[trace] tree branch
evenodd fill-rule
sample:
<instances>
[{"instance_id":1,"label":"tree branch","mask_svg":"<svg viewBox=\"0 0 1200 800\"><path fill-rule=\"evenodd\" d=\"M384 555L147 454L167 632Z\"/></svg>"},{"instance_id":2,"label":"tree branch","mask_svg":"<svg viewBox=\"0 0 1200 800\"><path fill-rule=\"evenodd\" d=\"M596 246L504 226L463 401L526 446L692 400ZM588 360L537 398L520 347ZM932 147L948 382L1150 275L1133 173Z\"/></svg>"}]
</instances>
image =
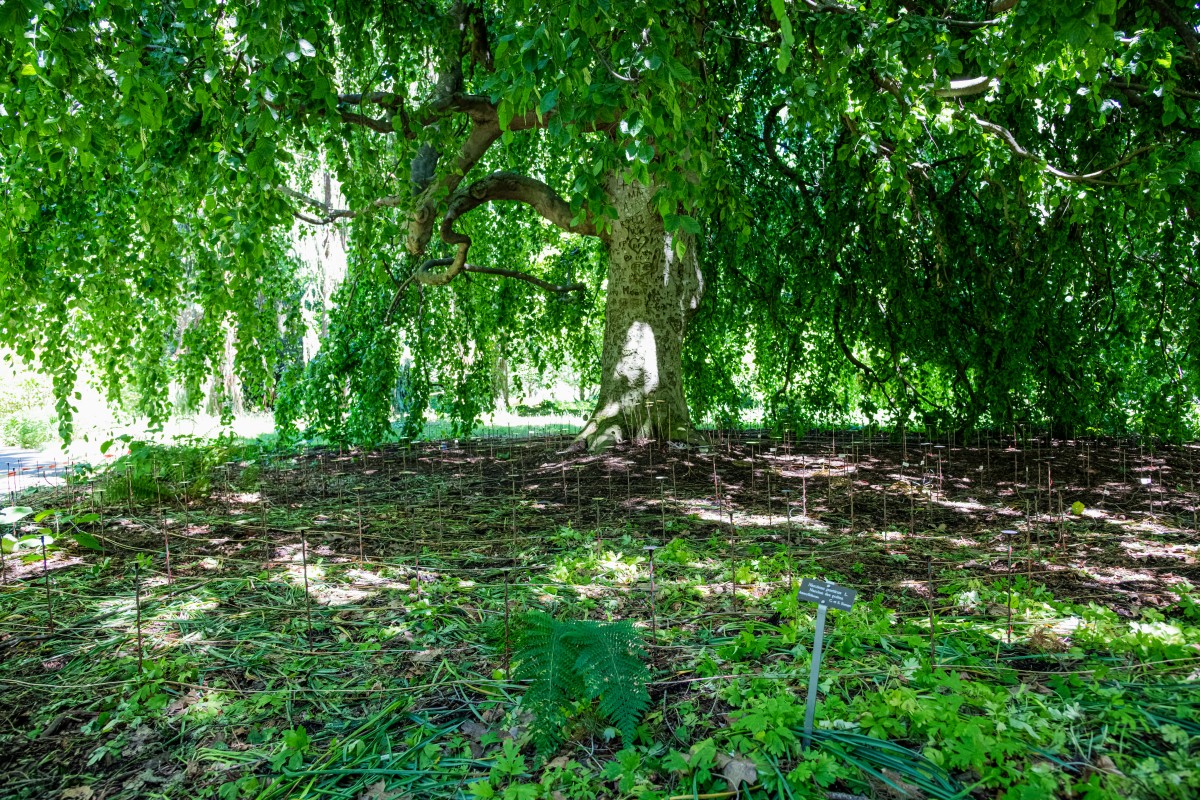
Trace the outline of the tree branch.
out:
<instances>
[{"instance_id":1,"label":"tree branch","mask_svg":"<svg viewBox=\"0 0 1200 800\"><path fill-rule=\"evenodd\" d=\"M580 282L559 285L551 283L540 278L519 271L500 268L487 267L468 264L464 266L463 272L496 275L516 279L530 283L548 292L563 293L575 291L580 292L586 291L586 286Z\"/></svg>"},{"instance_id":2,"label":"tree branch","mask_svg":"<svg viewBox=\"0 0 1200 800\"><path fill-rule=\"evenodd\" d=\"M487 274L510 278L527 282L551 293L586 292L586 285L580 282L565 284L555 284L532 275L515 270L474 265L463 262L459 263L457 254L455 257L431 259L424 262L418 270L402 282L397 282L397 290L384 318L385 325L390 321L406 290L414 282L424 285L438 286L447 284L456 276L461 273ZM429 271L439 267L450 267L444 272L438 273ZM460 244L460 253L465 255L465 251Z\"/></svg>"},{"instance_id":3,"label":"tree branch","mask_svg":"<svg viewBox=\"0 0 1200 800\"><path fill-rule=\"evenodd\" d=\"M430 184L417 199L417 211L409 224L408 251L414 255L423 253L432 237L438 204L443 198L455 192L464 177L483 156L491 145L501 134L498 124L491 122L474 124L458 155L453 169L447 171L438 179Z\"/></svg>"},{"instance_id":4,"label":"tree branch","mask_svg":"<svg viewBox=\"0 0 1200 800\"><path fill-rule=\"evenodd\" d=\"M969 78L951 80L949 86L941 88L929 87L934 96L941 98L956 98L977 95L986 92L994 79L989 75Z\"/></svg>"},{"instance_id":5,"label":"tree branch","mask_svg":"<svg viewBox=\"0 0 1200 800\"><path fill-rule=\"evenodd\" d=\"M338 112L342 120L347 123L365 127L380 133L391 133L395 131L393 124L393 117L383 118L375 118L368 115L350 111L339 107Z\"/></svg>"},{"instance_id":6,"label":"tree branch","mask_svg":"<svg viewBox=\"0 0 1200 800\"><path fill-rule=\"evenodd\" d=\"M340 219L354 218L372 212L381 208L390 208L398 206L404 202L404 198L397 195L387 196L375 199L367 207L360 209L349 209L337 208L285 186L280 186L276 189L286 195L302 202L322 212L323 216L317 217L298 211L292 212L296 217L311 224L326 225Z\"/></svg>"},{"instance_id":7,"label":"tree branch","mask_svg":"<svg viewBox=\"0 0 1200 800\"><path fill-rule=\"evenodd\" d=\"M1155 87L1151 87L1147 85L1129 82L1123 82L1111 81L1109 85L1122 89L1126 89L1137 92L1148 93L1161 89L1163 93L1169 93L1181 97L1192 99L1200 99L1200 92L1186 90L1182 89L1177 86L1168 87L1164 86Z\"/></svg>"},{"instance_id":8,"label":"tree branch","mask_svg":"<svg viewBox=\"0 0 1200 800\"><path fill-rule=\"evenodd\" d=\"M381 133L397 133L409 139L417 138L421 130L448 116L461 113L467 116L477 123L489 123L498 124L498 115L496 107L487 96L455 92L435 99L411 114L406 109L403 96L390 92L375 92L367 94L351 93L338 95L338 113L345 122L362 126ZM359 111L351 111L350 108L360 108L366 105L374 105L392 112L388 117L372 117ZM513 124L526 123L526 118L515 119ZM536 115L530 113L528 117L536 120ZM522 127L533 127L527 124Z\"/></svg>"},{"instance_id":9,"label":"tree branch","mask_svg":"<svg viewBox=\"0 0 1200 800\"><path fill-rule=\"evenodd\" d=\"M587 217L577 223L569 203L560 196L548 185L535 179L509 172L495 172L477 181L451 198L441 226L444 242L456 243L445 238L457 218L484 203L501 200L520 202L530 206L544 218L566 232L593 236L598 235L594 221Z\"/></svg>"},{"instance_id":10,"label":"tree branch","mask_svg":"<svg viewBox=\"0 0 1200 800\"><path fill-rule=\"evenodd\" d=\"M985 131L1001 139L1018 157L1041 164L1049 173L1066 181L1103 185L1119 185L1114 182L1098 180L1100 177L1129 163L1139 156L1155 148L1157 145L1151 144L1136 149L1120 160L1104 168L1086 173L1070 173L1052 165L1043 158L1025 149L1017 140L1014 134L1005 128L971 113L968 117Z\"/></svg>"},{"instance_id":11,"label":"tree branch","mask_svg":"<svg viewBox=\"0 0 1200 800\"><path fill-rule=\"evenodd\" d=\"M338 105L350 105L354 106L367 104L376 105L393 110L400 108L403 104L403 98L393 92L376 91L364 94L360 93L338 94Z\"/></svg>"},{"instance_id":12,"label":"tree branch","mask_svg":"<svg viewBox=\"0 0 1200 800\"><path fill-rule=\"evenodd\" d=\"M551 291L566 291L583 290L582 285L576 284L559 287L520 272L468 265L466 261L472 242L471 237L454 229L454 223L459 217L482 204L498 200L510 200L528 204L543 217L565 231L582 235L598 235L593 221L585 218L582 222L575 222L568 203L544 182L513 173L497 172L479 180L464 190L458 191L451 199L439 229L442 241L458 247L455 257L427 259L399 288L388 312L389 319L404 290L412 281L429 286L444 286L462 272L472 272L501 275L527 281ZM446 267L442 272L433 271L440 267Z\"/></svg>"},{"instance_id":13,"label":"tree branch","mask_svg":"<svg viewBox=\"0 0 1200 800\"><path fill-rule=\"evenodd\" d=\"M1187 21L1179 15L1177 8L1161 0L1150 0L1150 4L1175 32L1180 39L1193 61L1200 59L1200 37L1194 24Z\"/></svg>"}]
</instances>

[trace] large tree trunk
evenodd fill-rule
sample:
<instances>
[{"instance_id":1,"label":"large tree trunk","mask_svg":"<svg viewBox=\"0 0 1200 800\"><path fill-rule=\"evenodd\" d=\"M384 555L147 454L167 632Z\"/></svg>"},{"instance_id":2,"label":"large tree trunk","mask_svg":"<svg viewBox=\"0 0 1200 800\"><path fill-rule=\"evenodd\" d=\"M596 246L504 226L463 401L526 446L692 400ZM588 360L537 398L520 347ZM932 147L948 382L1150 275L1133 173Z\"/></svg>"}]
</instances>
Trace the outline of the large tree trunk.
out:
<instances>
[{"instance_id":1,"label":"large tree trunk","mask_svg":"<svg viewBox=\"0 0 1200 800\"><path fill-rule=\"evenodd\" d=\"M695 438L683 390L681 352L687 325L699 303L704 288L698 261L695 237L688 234L667 234L653 199L653 189L615 177L609 183L610 198L619 215L606 241L609 257L601 385L596 409L578 439L592 450L600 450L622 441L651 439L690 440ZM687 248L680 258L674 241L681 235Z\"/></svg>"}]
</instances>

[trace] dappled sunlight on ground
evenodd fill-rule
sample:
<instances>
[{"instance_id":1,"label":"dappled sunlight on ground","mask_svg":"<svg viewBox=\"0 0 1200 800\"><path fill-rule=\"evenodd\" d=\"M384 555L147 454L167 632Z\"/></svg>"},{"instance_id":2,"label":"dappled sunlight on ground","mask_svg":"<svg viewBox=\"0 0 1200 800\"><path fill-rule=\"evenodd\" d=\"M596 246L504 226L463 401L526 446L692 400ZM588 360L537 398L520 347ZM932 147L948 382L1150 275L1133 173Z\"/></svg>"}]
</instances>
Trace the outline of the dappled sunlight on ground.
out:
<instances>
[{"instance_id":1,"label":"dappled sunlight on ground","mask_svg":"<svg viewBox=\"0 0 1200 800\"><path fill-rule=\"evenodd\" d=\"M1176 683L1195 672L1194 623L1182 609L1200 578L1198 533L1190 528L1193 498L1180 491L1150 498L1134 486L1085 475L1079 452L1057 445L1052 514L1031 453L986 451L948 447L939 481L935 458L923 474L912 445L905 468L897 444L851 432L833 448L827 437L768 448L737 442L705 454L674 448L619 448L597 456L564 452L558 436L543 442L481 441L278 459L242 460L221 478L240 488L161 504L114 500L87 529L108 549L103 555L68 541L47 555L55 624L49 631L40 563L10 560L0 644L0 684L5 692L77 683L114 681L113 697L128 705L141 685L156 685L168 734L211 726L199 758L223 765L250 751L261 765L282 750L279 735L254 749L249 730L307 731L354 747L353 726L386 708L389 721L425 713L431 724L403 748L463 719L522 735L519 699L528 686L513 679L525 613L538 608L560 619L630 622L645 642L653 680L652 722L666 730L691 730L711 713L721 730L742 724L731 698L756 690L777 704L802 700L816 606L798 602L790 587L802 578L822 578L859 591L853 612L829 612L823 708L878 699L892 719L911 724L898 710L967 696L966 681L987 682L946 724L1010 720L1026 694L1045 704L1096 670L1145 683L1155 661L1169 662ZM581 742L599 760L612 761L622 744L588 727ZM864 734L883 711L836 711L839 730ZM340 769L339 762L314 753L303 754L304 769ZM1034 466L1029 484L1013 482L1013 454ZM309 724L344 702L332 729ZM487 703L497 717L461 713L468 703ZM960 681L914 695L923 680ZM461 742L439 751L442 765L462 749ZM167 580L163 547L169 539L173 580ZM140 556L140 591L135 591L132 557ZM378 753L399 753L399 735ZM367 769L390 768L372 755Z\"/></svg>"}]
</instances>

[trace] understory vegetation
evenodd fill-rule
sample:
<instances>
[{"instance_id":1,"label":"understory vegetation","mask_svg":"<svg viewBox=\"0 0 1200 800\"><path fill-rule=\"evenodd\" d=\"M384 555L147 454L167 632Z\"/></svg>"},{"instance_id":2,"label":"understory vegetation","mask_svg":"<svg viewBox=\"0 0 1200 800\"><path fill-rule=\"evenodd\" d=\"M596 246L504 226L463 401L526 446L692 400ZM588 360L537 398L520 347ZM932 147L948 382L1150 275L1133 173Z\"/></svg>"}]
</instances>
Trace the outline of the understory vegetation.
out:
<instances>
[{"instance_id":1,"label":"understory vegetation","mask_svg":"<svg viewBox=\"0 0 1200 800\"><path fill-rule=\"evenodd\" d=\"M49 442L53 434L53 415L46 409L49 392L48 382L23 371L16 371L10 374L5 369L0 375L3 380L0 386L0 445L30 449L37 449Z\"/></svg>"},{"instance_id":2,"label":"understory vegetation","mask_svg":"<svg viewBox=\"0 0 1200 800\"><path fill-rule=\"evenodd\" d=\"M129 447L105 472L78 468L69 484L17 496L0 581L0 796L16 798L504 798L508 799L665 798L1190 798L1200 792L1200 546L1197 539L1196 448L1111 439L1065 440L1028 432L918 437L859 430L807 434L715 433L708 448L620 447L600 456L565 452L566 433L413 443L371 451L273 452L246 441ZM816 609L793 592L803 576L835 581L859 591L854 610L830 612L812 748L800 746Z\"/></svg>"}]
</instances>

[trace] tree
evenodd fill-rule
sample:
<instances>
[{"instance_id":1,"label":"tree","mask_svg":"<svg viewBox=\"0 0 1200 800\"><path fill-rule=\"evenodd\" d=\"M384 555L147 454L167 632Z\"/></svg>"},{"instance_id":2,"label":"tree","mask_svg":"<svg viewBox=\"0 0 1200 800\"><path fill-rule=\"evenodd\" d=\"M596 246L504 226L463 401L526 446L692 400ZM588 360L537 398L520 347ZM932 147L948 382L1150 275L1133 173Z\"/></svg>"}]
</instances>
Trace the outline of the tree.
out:
<instances>
[{"instance_id":1,"label":"tree","mask_svg":"<svg viewBox=\"0 0 1200 800\"><path fill-rule=\"evenodd\" d=\"M1064 421L1111 416L1111 385L1063 374L1081 354L1115 380L1139 402L1174 384L1169 414L1186 407L1200 381L1200 327L1180 305L1195 297L1197 118L1200 96L1196 9L1184 1L876 3L575 0L562 5L453 2L83 2L59 6L8 2L0 10L7 81L0 81L4 216L0 266L7 279L3 337L54 374L64 417L80 354L98 353L114 397L134 375L145 406L161 415L167 378L200 381L229 325L235 329L242 378L266 387L284 424L303 416L316 431L375 441L386 431L403 351L414 358L406 382L412 425L432 398L465 428L489 400L495 359L592 366L599 337L599 401L582 437L592 448L630 437L690 438L694 414L734 411L748 346L754 353L753 378L776 416L822 417L821 409L887 408L900 420L922 413L954 425L1041 415ZM348 227L351 265L322 354L304 369L282 361L281 332L295 331L299 290L287 240L293 222ZM1092 294L1078 319L1048 314L1054 269L1029 272L1031 252ZM307 190L319 170L335 174L347 200L339 207ZM1151 346L1139 313L1163 285ZM173 325L184 306L204 310L182 333ZM1059 344L1046 338L1060 324L1083 325ZM1105 291L1114 298L1109 324L1098 322Z\"/></svg>"}]
</instances>

